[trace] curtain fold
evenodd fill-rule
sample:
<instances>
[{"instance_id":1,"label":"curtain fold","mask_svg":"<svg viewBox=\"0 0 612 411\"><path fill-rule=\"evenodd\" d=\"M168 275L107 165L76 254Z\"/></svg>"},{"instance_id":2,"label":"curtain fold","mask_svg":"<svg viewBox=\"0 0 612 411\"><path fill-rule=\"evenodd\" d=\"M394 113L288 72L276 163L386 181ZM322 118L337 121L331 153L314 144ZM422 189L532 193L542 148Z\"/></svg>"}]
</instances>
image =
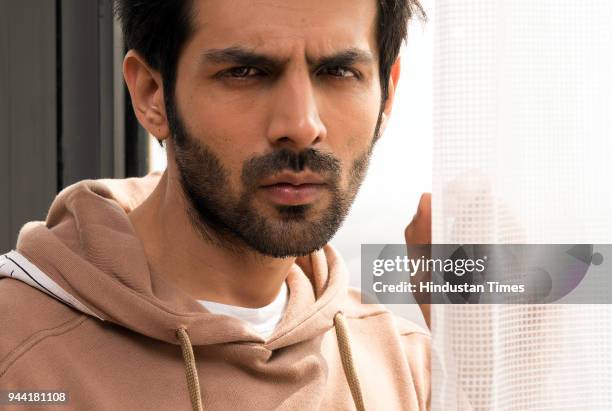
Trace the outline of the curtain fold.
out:
<instances>
[{"instance_id":1,"label":"curtain fold","mask_svg":"<svg viewBox=\"0 0 612 411\"><path fill-rule=\"evenodd\" d=\"M489 243L612 244L612 84L612 2L605 0L578 2L558 0L437 0L434 56L433 239L433 243ZM475 410L507 410L608 409L612 403L612 309L607 305L526 305L432 306L432 329L434 346L432 408L440 410L467 409L466 402Z\"/></svg>"}]
</instances>

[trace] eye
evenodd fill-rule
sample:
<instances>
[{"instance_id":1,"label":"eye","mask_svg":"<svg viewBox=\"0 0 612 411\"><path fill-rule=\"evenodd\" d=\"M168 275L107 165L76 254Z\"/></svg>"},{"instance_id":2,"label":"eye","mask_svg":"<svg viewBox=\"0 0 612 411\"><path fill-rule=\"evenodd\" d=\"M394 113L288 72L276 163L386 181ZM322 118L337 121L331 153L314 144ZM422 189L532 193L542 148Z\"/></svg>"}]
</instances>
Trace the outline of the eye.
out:
<instances>
[{"instance_id":1,"label":"eye","mask_svg":"<svg viewBox=\"0 0 612 411\"><path fill-rule=\"evenodd\" d=\"M238 79L245 79L251 77L262 75L263 73L262 71L254 67L246 66L242 66L238 67L234 67L226 70L221 73L223 77L226 77Z\"/></svg>"},{"instance_id":2,"label":"eye","mask_svg":"<svg viewBox=\"0 0 612 411\"><path fill-rule=\"evenodd\" d=\"M345 78L358 77L357 73L353 70L346 67L338 66L329 67L323 68L320 72L323 74L329 75L333 77Z\"/></svg>"}]
</instances>

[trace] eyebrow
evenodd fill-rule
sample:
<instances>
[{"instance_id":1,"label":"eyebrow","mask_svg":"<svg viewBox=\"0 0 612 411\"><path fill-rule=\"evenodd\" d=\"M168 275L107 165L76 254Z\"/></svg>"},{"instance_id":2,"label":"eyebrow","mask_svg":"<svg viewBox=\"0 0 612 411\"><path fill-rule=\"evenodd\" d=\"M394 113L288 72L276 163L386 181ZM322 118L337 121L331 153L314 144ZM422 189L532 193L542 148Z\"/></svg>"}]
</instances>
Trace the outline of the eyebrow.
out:
<instances>
[{"instance_id":1,"label":"eyebrow","mask_svg":"<svg viewBox=\"0 0 612 411\"><path fill-rule=\"evenodd\" d=\"M277 68L286 63L286 59L279 58L261 53L239 46L233 46L228 48L207 50L203 54L203 59L209 63L218 64L234 64L242 66L261 66L271 68ZM306 60L310 67L333 66L349 66L360 63L370 63L374 61L374 57L371 52L358 48L352 47L335 53L317 58L312 58L307 56Z\"/></svg>"},{"instance_id":2,"label":"eyebrow","mask_svg":"<svg viewBox=\"0 0 612 411\"><path fill-rule=\"evenodd\" d=\"M210 63L217 64L234 64L246 66L271 66L273 67L282 65L284 63L281 59L255 52L245 48L237 46L227 48L206 50L203 54L204 60Z\"/></svg>"},{"instance_id":3,"label":"eyebrow","mask_svg":"<svg viewBox=\"0 0 612 411\"><path fill-rule=\"evenodd\" d=\"M351 66L357 64L365 64L374 62L374 57L370 51L357 48L348 48L348 49L326 56L314 60L307 57L307 62L312 66L326 66L330 67L337 66Z\"/></svg>"}]
</instances>

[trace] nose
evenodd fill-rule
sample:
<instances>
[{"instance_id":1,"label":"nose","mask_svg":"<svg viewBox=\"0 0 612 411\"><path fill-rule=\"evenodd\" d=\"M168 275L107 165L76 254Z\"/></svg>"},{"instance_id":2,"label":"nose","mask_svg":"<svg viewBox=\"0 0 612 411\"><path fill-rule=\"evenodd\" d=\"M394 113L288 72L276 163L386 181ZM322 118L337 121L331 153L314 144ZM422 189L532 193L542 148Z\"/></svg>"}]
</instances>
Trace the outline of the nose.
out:
<instances>
[{"instance_id":1,"label":"nose","mask_svg":"<svg viewBox=\"0 0 612 411\"><path fill-rule=\"evenodd\" d=\"M327 131L319 115L315 92L308 70L296 69L285 74L274 87L274 93L271 97L272 104L269 116L268 129L268 138L272 146L288 148L298 151L311 147L325 139Z\"/></svg>"}]
</instances>

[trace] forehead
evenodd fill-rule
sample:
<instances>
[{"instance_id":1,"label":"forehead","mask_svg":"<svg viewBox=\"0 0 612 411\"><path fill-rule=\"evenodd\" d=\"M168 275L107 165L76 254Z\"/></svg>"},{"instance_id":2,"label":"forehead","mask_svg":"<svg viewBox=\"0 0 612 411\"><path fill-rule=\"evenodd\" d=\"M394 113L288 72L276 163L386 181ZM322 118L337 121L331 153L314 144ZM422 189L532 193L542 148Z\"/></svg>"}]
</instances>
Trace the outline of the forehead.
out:
<instances>
[{"instance_id":1,"label":"forehead","mask_svg":"<svg viewBox=\"0 0 612 411\"><path fill-rule=\"evenodd\" d=\"M375 51L376 45L377 2L373 0L194 0L194 14L195 32L192 41L208 49L235 46L244 46L281 54L294 52L298 50L314 55L323 54L340 48L355 47Z\"/></svg>"}]
</instances>

